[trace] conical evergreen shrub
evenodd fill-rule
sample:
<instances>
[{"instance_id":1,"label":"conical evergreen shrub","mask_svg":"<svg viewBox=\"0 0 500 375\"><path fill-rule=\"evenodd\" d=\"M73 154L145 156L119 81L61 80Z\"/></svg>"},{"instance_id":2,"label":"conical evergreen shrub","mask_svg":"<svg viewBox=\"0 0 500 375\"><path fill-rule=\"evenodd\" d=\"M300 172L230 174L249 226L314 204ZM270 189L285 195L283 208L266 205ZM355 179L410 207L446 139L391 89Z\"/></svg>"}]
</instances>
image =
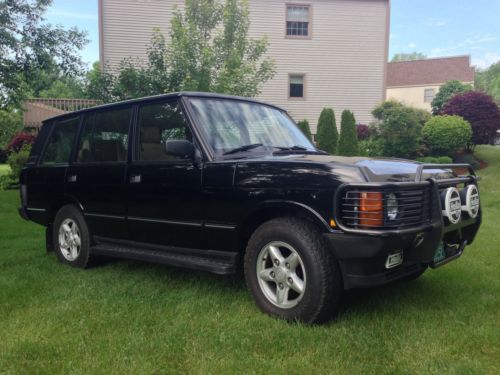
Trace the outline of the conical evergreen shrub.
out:
<instances>
[{"instance_id":1,"label":"conical evergreen shrub","mask_svg":"<svg viewBox=\"0 0 500 375\"><path fill-rule=\"evenodd\" d=\"M338 135L338 131L336 125L335 115L332 108L324 108L321 113L318 121L317 134L317 147L321 150L325 151L331 154L336 154L337 149Z\"/></svg>"},{"instance_id":2,"label":"conical evergreen shrub","mask_svg":"<svg viewBox=\"0 0 500 375\"><path fill-rule=\"evenodd\" d=\"M307 138L311 141L312 141L312 136L310 128L309 123L306 119L299 121L297 124L300 129Z\"/></svg>"},{"instance_id":3,"label":"conical evergreen shrub","mask_svg":"<svg viewBox=\"0 0 500 375\"><path fill-rule=\"evenodd\" d=\"M359 151L355 118L353 113L347 109L342 112L341 123L341 128L338 146L338 154L345 156L353 156L358 155Z\"/></svg>"}]
</instances>

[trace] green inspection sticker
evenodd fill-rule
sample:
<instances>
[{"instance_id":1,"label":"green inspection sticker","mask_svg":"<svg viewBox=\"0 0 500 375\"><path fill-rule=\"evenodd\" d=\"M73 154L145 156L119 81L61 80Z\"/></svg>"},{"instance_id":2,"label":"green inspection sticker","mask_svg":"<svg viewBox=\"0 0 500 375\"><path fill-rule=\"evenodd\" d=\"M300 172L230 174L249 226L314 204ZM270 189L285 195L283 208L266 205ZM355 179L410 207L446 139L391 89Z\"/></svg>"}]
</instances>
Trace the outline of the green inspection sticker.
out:
<instances>
[{"instance_id":1,"label":"green inspection sticker","mask_svg":"<svg viewBox=\"0 0 500 375\"><path fill-rule=\"evenodd\" d=\"M434 263L436 263L440 262L446 258L446 254L444 250L443 243L441 243L436 250L434 257Z\"/></svg>"}]
</instances>

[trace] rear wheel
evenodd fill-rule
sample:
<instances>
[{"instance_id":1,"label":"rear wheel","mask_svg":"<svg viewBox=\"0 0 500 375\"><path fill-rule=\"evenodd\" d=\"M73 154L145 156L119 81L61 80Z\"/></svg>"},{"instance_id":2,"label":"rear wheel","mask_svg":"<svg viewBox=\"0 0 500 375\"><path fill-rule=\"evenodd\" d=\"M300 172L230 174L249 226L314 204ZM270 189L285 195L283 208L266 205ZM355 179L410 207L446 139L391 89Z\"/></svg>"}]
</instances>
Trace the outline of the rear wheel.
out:
<instances>
[{"instance_id":1,"label":"rear wheel","mask_svg":"<svg viewBox=\"0 0 500 375\"><path fill-rule=\"evenodd\" d=\"M54 221L52 238L53 242L53 248L61 262L68 264L75 267L86 268L90 263L90 237L87 225L79 209L72 205L65 205L57 213Z\"/></svg>"},{"instance_id":2,"label":"rear wheel","mask_svg":"<svg viewBox=\"0 0 500 375\"><path fill-rule=\"evenodd\" d=\"M258 306L265 312L271 315L291 321L297 320L309 323L316 323L323 322L332 318L339 305L342 292L341 274L338 265L329 249L324 244L321 234L316 227L308 222L290 218L280 218L269 221L258 228L250 238L245 255L245 275L248 287Z\"/></svg>"}]
</instances>

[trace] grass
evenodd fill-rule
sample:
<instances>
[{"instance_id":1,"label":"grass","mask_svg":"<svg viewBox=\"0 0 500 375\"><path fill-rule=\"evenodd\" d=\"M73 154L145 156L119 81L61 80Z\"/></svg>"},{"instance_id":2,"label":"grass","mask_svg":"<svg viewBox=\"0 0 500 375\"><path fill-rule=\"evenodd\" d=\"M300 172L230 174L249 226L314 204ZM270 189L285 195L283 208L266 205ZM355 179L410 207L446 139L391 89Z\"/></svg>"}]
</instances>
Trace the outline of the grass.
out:
<instances>
[{"instance_id":1,"label":"grass","mask_svg":"<svg viewBox=\"0 0 500 375\"><path fill-rule=\"evenodd\" d=\"M6 174L8 174L10 172L10 168L8 164L0 164L0 176Z\"/></svg>"},{"instance_id":2,"label":"grass","mask_svg":"<svg viewBox=\"0 0 500 375\"><path fill-rule=\"evenodd\" d=\"M498 220L500 216L500 147L478 147L478 156L489 163L490 167L480 172L484 222L477 240L460 259L440 269L427 272L420 280L410 283L399 283L375 289L354 291L346 295L344 306L337 320L328 325L312 327L275 320L258 311L251 299L241 276L222 277L163 266L129 261L115 261L87 270L72 269L57 262L54 254L45 254L43 227L20 220L16 212L18 195L16 191L0 192L0 372L13 373L181 373L272 373L498 373L500 369L500 287L498 254L500 239Z\"/></svg>"}]
</instances>

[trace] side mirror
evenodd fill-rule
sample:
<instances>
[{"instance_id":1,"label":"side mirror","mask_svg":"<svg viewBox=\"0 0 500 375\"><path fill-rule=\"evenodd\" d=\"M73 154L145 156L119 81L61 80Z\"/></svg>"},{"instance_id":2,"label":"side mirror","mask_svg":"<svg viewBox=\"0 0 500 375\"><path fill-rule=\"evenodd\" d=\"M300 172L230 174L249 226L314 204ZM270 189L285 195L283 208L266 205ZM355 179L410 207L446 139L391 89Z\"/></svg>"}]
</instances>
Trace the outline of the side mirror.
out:
<instances>
[{"instance_id":1,"label":"side mirror","mask_svg":"<svg viewBox=\"0 0 500 375\"><path fill-rule=\"evenodd\" d=\"M194 159L195 154L196 150L194 146L190 141L186 140L169 140L165 142L165 152L166 154L174 156L185 159Z\"/></svg>"}]
</instances>

